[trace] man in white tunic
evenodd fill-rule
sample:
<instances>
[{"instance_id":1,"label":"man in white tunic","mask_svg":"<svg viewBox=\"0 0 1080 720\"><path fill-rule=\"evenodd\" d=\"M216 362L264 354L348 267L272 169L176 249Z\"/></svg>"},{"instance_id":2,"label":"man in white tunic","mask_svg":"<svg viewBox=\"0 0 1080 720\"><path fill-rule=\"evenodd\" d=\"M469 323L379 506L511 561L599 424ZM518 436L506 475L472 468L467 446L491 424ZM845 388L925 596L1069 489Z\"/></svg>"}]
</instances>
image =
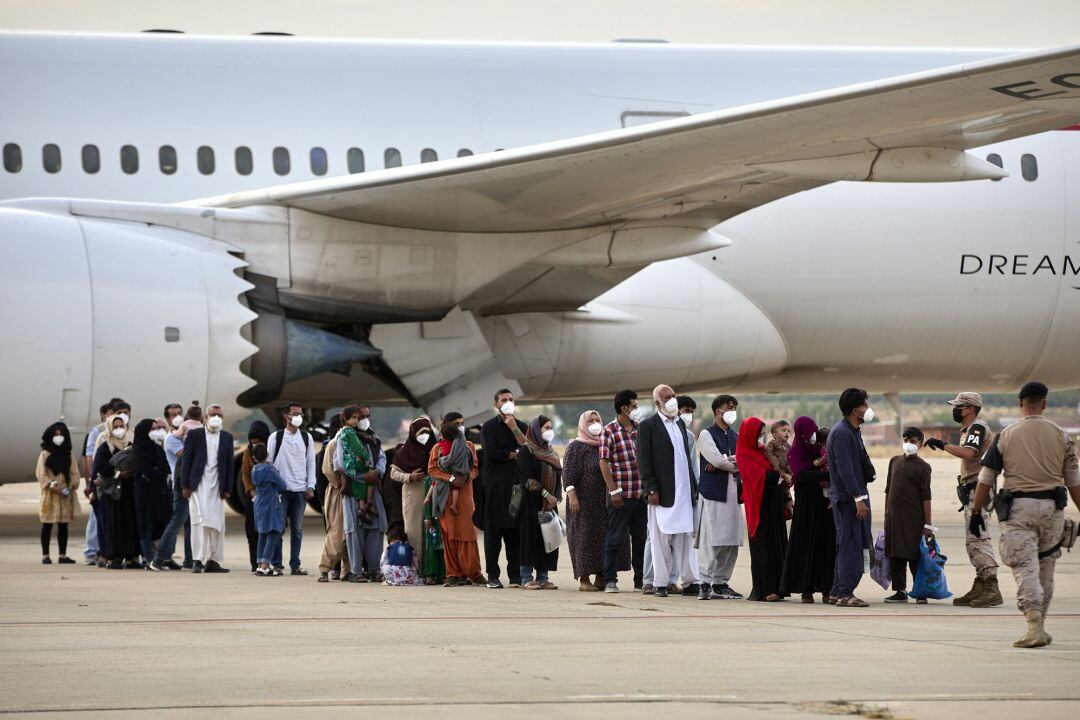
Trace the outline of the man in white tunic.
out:
<instances>
[{"instance_id":1,"label":"man in white tunic","mask_svg":"<svg viewBox=\"0 0 1080 720\"><path fill-rule=\"evenodd\" d=\"M233 439L231 434L223 430L223 413L220 405L212 404L207 409L205 427L188 433L184 446L181 482L184 496L188 498L192 536L193 573L224 573L230 571L222 566L224 533L225 529L224 500L228 498L234 482Z\"/></svg>"},{"instance_id":2,"label":"man in white tunic","mask_svg":"<svg viewBox=\"0 0 1080 720\"><path fill-rule=\"evenodd\" d=\"M697 441L697 449L700 455L699 483L701 511L695 540L702 583L699 595L702 599L741 599L742 595L731 588L729 583L744 536L744 521L739 502L739 481L735 455L738 435L731 426L737 421L737 400L729 395L719 395L712 403L715 424L701 431Z\"/></svg>"},{"instance_id":3,"label":"man in white tunic","mask_svg":"<svg viewBox=\"0 0 1080 720\"><path fill-rule=\"evenodd\" d=\"M655 578L668 578L673 559L677 557L681 584L686 585L698 583L696 564L692 558L694 523L694 506L697 501L697 483L691 468L692 459L685 423L678 417L679 404L670 386L660 385L652 391L656 414L640 424L637 439L637 456L643 491L648 501L649 529ZM667 597L667 587L656 586L656 597Z\"/></svg>"}]
</instances>

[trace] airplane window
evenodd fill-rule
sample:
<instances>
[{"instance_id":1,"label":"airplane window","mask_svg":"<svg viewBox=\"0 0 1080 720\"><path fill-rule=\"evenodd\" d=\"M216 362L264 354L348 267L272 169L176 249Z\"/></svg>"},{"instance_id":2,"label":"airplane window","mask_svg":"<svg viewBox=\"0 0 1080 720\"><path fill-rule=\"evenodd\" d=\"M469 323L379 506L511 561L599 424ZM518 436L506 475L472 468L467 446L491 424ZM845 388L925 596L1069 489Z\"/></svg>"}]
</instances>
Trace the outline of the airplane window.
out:
<instances>
[{"instance_id":1,"label":"airplane window","mask_svg":"<svg viewBox=\"0 0 1080 720\"><path fill-rule=\"evenodd\" d=\"M161 172L167 175L173 175L177 170L177 152L173 146L166 145L159 147L159 165Z\"/></svg>"},{"instance_id":2,"label":"airplane window","mask_svg":"<svg viewBox=\"0 0 1080 720\"><path fill-rule=\"evenodd\" d=\"M43 148L43 159L44 169L49 173L56 173L60 171L61 167L61 153L59 147L54 144L46 144Z\"/></svg>"},{"instance_id":3,"label":"airplane window","mask_svg":"<svg viewBox=\"0 0 1080 720\"><path fill-rule=\"evenodd\" d=\"M129 174L133 174L137 172L139 168L139 161L137 148L132 145L124 145L121 149L121 167L124 173Z\"/></svg>"},{"instance_id":4,"label":"airplane window","mask_svg":"<svg viewBox=\"0 0 1080 720\"><path fill-rule=\"evenodd\" d=\"M88 144L83 146L81 151L82 159L82 164L84 171L89 174L96 174L100 169L100 153L97 146Z\"/></svg>"},{"instance_id":5,"label":"airplane window","mask_svg":"<svg viewBox=\"0 0 1080 720\"><path fill-rule=\"evenodd\" d=\"M994 165L998 166L999 168L1003 168L1003 161L1000 155L995 153L992 153L987 156L987 161ZM1000 181L1001 178L994 178L993 181Z\"/></svg>"},{"instance_id":6,"label":"airplane window","mask_svg":"<svg viewBox=\"0 0 1080 720\"><path fill-rule=\"evenodd\" d=\"M353 146L347 152L347 162L348 172L352 174L365 172L365 165L364 154L362 150Z\"/></svg>"},{"instance_id":7,"label":"airplane window","mask_svg":"<svg viewBox=\"0 0 1080 720\"><path fill-rule=\"evenodd\" d=\"M200 146L197 150L197 165L201 174L208 175L212 174L215 169L215 157L213 149L208 146Z\"/></svg>"},{"instance_id":8,"label":"airplane window","mask_svg":"<svg viewBox=\"0 0 1080 720\"><path fill-rule=\"evenodd\" d=\"M1027 181L1033 181L1037 179L1038 175L1038 170L1037 161L1034 155L1028 154L1024 154L1021 158L1021 169L1022 177Z\"/></svg>"},{"instance_id":9,"label":"airplane window","mask_svg":"<svg viewBox=\"0 0 1080 720\"><path fill-rule=\"evenodd\" d=\"M237 173L245 176L251 174L253 170L253 160L252 151L247 146L238 146L235 151L235 163Z\"/></svg>"},{"instance_id":10,"label":"airplane window","mask_svg":"<svg viewBox=\"0 0 1080 720\"><path fill-rule=\"evenodd\" d=\"M311 170L314 175L321 176L326 174L328 170L328 161L327 154L324 148L320 147L313 147L310 152L310 162Z\"/></svg>"},{"instance_id":11,"label":"airplane window","mask_svg":"<svg viewBox=\"0 0 1080 720\"><path fill-rule=\"evenodd\" d=\"M464 148L457 151L457 157L465 157L474 155L473 151L469 149Z\"/></svg>"},{"instance_id":12,"label":"airplane window","mask_svg":"<svg viewBox=\"0 0 1080 720\"><path fill-rule=\"evenodd\" d=\"M384 153L384 168L391 168L400 167L402 164L400 151L395 148L387 148Z\"/></svg>"},{"instance_id":13,"label":"airplane window","mask_svg":"<svg viewBox=\"0 0 1080 720\"><path fill-rule=\"evenodd\" d=\"M421 163L425 163L437 161L438 157L436 151L430 148L424 148L421 153Z\"/></svg>"},{"instance_id":14,"label":"airplane window","mask_svg":"<svg viewBox=\"0 0 1080 720\"><path fill-rule=\"evenodd\" d=\"M12 143L4 144L3 151L3 162L5 170L10 173L16 173L20 171L22 167L22 160L21 149L19 145Z\"/></svg>"},{"instance_id":15,"label":"airplane window","mask_svg":"<svg viewBox=\"0 0 1080 720\"><path fill-rule=\"evenodd\" d=\"M275 172L279 175L286 175L290 172L291 166L290 154L287 148L279 147L273 149L273 167Z\"/></svg>"}]
</instances>

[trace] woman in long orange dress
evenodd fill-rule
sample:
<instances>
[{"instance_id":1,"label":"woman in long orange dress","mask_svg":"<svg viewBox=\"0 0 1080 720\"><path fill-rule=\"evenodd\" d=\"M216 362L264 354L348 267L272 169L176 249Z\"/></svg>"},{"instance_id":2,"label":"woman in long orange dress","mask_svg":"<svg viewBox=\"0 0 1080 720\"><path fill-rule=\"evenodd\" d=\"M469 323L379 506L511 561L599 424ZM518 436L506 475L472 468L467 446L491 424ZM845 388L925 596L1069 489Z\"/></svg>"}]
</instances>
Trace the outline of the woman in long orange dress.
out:
<instances>
[{"instance_id":1,"label":"woman in long orange dress","mask_svg":"<svg viewBox=\"0 0 1080 720\"><path fill-rule=\"evenodd\" d=\"M466 584L484 584L486 580L481 572L476 529L472 521L474 506L472 485L479 473L476 450L473 443L466 441L463 418L460 413L452 412L444 416L441 428L441 441L434 446L429 457L428 474L434 481L445 484L444 492L439 495L442 500L436 504L443 536L444 554L447 576L444 586L450 587ZM449 493L456 489L457 500L451 500Z\"/></svg>"}]
</instances>

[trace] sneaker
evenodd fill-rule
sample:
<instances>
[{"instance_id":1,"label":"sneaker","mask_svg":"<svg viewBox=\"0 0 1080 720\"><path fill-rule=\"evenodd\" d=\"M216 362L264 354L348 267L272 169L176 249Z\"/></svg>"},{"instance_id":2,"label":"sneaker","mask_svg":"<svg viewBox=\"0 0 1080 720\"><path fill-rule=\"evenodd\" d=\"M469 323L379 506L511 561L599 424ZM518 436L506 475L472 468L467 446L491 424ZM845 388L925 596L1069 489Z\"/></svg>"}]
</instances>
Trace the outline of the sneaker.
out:
<instances>
[{"instance_id":1,"label":"sneaker","mask_svg":"<svg viewBox=\"0 0 1080 720\"><path fill-rule=\"evenodd\" d=\"M269 567L264 569L258 567L255 571L255 575L259 577L268 577L273 574L273 570Z\"/></svg>"},{"instance_id":2,"label":"sneaker","mask_svg":"<svg viewBox=\"0 0 1080 720\"><path fill-rule=\"evenodd\" d=\"M455 587L459 586L463 584L463 579L455 576L448 576L443 584L443 587ZM364 581L366 582L366 578Z\"/></svg>"},{"instance_id":3,"label":"sneaker","mask_svg":"<svg viewBox=\"0 0 1080 720\"><path fill-rule=\"evenodd\" d=\"M75 564L76 561L66 556L60 556L58 560L58 564Z\"/></svg>"},{"instance_id":4,"label":"sneaker","mask_svg":"<svg viewBox=\"0 0 1080 720\"><path fill-rule=\"evenodd\" d=\"M657 587L654 592L654 596L660 598L664 598L669 596L668 587Z\"/></svg>"},{"instance_id":5,"label":"sneaker","mask_svg":"<svg viewBox=\"0 0 1080 720\"><path fill-rule=\"evenodd\" d=\"M700 590L701 586L697 583L692 583L681 589L681 594L685 596L695 596L700 595Z\"/></svg>"},{"instance_id":6,"label":"sneaker","mask_svg":"<svg viewBox=\"0 0 1080 720\"><path fill-rule=\"evenodd\" d=\"M111 560L106 564L107 569L119 570L123 569L123 561L119 560Z\"/></svg>"},{"instance_id":7,"label":"sneaker","mask_svg":"<svg viewBox=\"0 0 1080 720\"><path fill-rule=\"evenodd\" d=\"M926 598L920 598L916 599L916 604L928 604L928 599Z\"/></svg>"},{"instance_id":8,"label":"sneaker","mask_svg":"<svg viewBox=\"0 0 1080 720\"><path fill-rule=\"evenodd\" d=\"M503 589L504 587L500 580L497 578L489 579L487 583L486 582L486 587L490 589Z\"/></svg>"},{"instance_id":9,"label":"sneaker","mask_svg":"<svg viewBox=\"0 0 1080 720\"><path fill-rule=\"evenodd\" d=\"M281 569L275 568L269 572L268 576L275 577L280 577L284 575Z\"/></svg>"},{"instance_id":10,"label":"sneaker","mask_svg":"<svg viewBox=\"0 0 1080 720\"><path fill-rule=\"evenodd\" d=\"M884 601L886 603L908 603L908 595L902 591L898 591L890 596L885 598Z\"/></svg>"},{"instance_id":11,"label":"sneaker","mask_svg":"<svg viewBox=\"0 0 1080 720\"><path fill-rule=\"evenodd\" d=\"M230 570L221 566L220 564L215 561L211 561L207 562L204 569L204 573L226 573L230 572Z\"/></svg>"},{"instance_id":12,"label":"sneaker","mask_svg":"<svg viewBox=\"0 0 1080 720\"><path fill-rule=\"evenodd\" d=\"M147 566L149 570L154 571L164 571L165 569L159 561L155 559L150 562Z\"/></svg>"},{"instance_id":13,"label":"sneaker","mask_svg":"<svg viewBox=\"0 0 1080 720\"><path fill-rule=\"evenodd\" d=\"M52 561L50 557L46 556L42 558L41 563L44 565L51 565Z\"/></svg>"},{"instance_id":14,"label":"sneaker","mask_svg":"<svg viewBox=\"0 0 1080 720\"><path fill-rule=\"evenodd\" d=\"M134 561L125 561L124 565L124 569L144 569L144 564L140 561L136 560Z\"/></svg>"},{"instance_id":15,"label":"sneaker","mask_svg":"<svg viewBox=\"0 0 1080 720\"><path fill-rule=\"evenodd\" d=\"M180 571L185 567L181 565L171 559L166 562L162 563L162 567L167 570L174 571Z\"/></svg>"},{"instance_id":16,"label":"sneaker","mask_svg":"<svg viewBox=\"0 0 1080 720\"><path fill-rule=\"evenodd\" d=\"M744 599L742 595L734 590L729 585L725 584L713 585L713 599L730 600Z\"/></svg>"},{"instance_id":17,"label":"sneaker","mask_svg":"<svg viewBox=\"0 0 1080 720\"><path fill-rule=\"evenodd\" d=\"M616 581L610 581L606 583L604 590L605 593L618 593L619 589Z\"/></svg>"},{"instance_id":18,"label":"sneaker","mask_svg":"<svg viewBox=\"0 0 1080 720\"><path fill-rule=\"evenodd\" d=\"M291 569L289 574L295 576L308 576L309 572L300 567L293 569Z\"/></svg>"},{"instance_id":19,"label":"sneaker","mask_svg":"<svg viewBox=\"0 0 1080 720\"><path fill-rule=\"evenodd\" d=\"M199 561L195 561L192 566L191 570L193 574L198 574L203 573L204 569L203 564Z\"/></svg>"},{"instance_id":20,"label":"sneaker","mask_svg":"<svg viewBox=\"0 0 1080 720\"><path fill-rule=\"evenodd\" d=\"M698 594L697 596L698 600L711 600L713 597L712 588L710 584L706 583L701 583L699 586Z\"/></svg>"},{"instance_id":21,"label":"sneaker","mask_svg":"<svg viewBox=\"0 0 1080 720\"><path fill-rule=\"evenodd\" d=\"M194 568L194 561L186 560L182 563L181 568L190 570Z\"/></svg>"},{"instance_id":22,"label":"sneaker","mask_svg":"<svg viewBox=\"0 0 1080 720\"><path fill-rule=\"evenodd\" d=\"M84 562L84 566L92 566L97 565L98 560L97 556L90 556L85 558Z\"/></svg>"},{"instance_id":23,"label":"sneaker","mask_svg":"<svg viewBox=\"0 0 1080 720\"><path fill-rule=\"evenodd\" d=\"M655 591L655 587L651 584L645 584L641 589L642 594L647 595L652 595Z\"/></svg>"}]
</instances>

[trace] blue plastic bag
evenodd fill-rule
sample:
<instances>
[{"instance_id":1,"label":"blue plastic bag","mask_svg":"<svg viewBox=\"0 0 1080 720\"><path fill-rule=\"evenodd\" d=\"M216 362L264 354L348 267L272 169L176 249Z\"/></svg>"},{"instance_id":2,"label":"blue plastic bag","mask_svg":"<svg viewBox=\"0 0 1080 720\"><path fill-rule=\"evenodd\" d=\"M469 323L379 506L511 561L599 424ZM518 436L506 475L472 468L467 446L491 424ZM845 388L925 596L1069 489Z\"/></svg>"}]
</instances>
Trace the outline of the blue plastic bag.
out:
<instances>
[{"instance_id":1,"label":"blue plastic bag","mask_svg":"<svg viewBox=\"0 0 1080 720\"><path fill-rule=\"evenodd\" d=\"M919 599L947 599L953 595L948 589L944 568L947 558L942 554L935 538L931 538L929 542L924 538L920 542L921 555L915 576L910 596Z\"/></svg>"}]
</instances>

